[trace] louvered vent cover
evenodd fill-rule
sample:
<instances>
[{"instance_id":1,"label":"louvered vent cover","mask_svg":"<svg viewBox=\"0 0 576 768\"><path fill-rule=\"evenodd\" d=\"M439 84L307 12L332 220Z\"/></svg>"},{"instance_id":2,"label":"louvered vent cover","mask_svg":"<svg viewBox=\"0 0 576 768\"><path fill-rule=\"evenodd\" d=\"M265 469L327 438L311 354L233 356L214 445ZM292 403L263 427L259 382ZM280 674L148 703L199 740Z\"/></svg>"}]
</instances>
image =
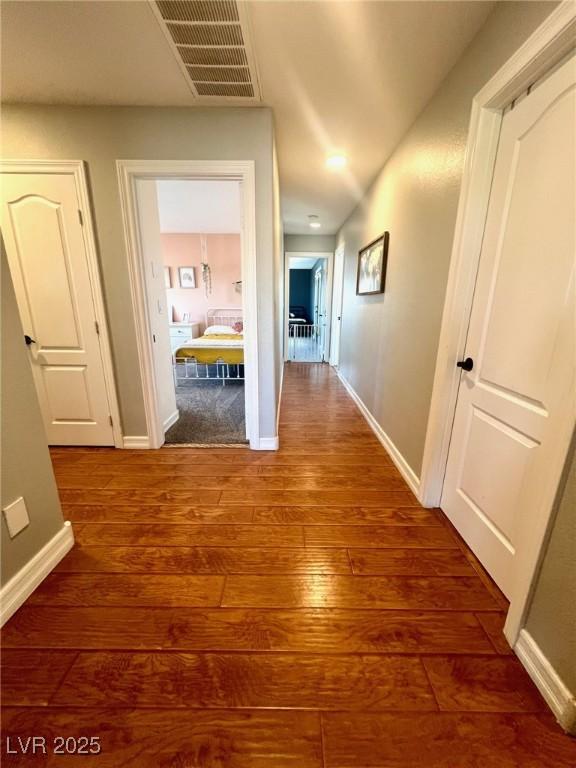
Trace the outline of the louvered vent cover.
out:
<instances>
[{"instance_id":1,"label":"louvered vent cover","mask_svg":"<svg viewBox=\"0 0 576 768\"><path fill-rule=\"evenodd\" d=\"M260 100L258 81L245 11L233 0L154 0L152 5L182 69L196 96L213 100L231 99Z\"/></svg>"}]
</instances>

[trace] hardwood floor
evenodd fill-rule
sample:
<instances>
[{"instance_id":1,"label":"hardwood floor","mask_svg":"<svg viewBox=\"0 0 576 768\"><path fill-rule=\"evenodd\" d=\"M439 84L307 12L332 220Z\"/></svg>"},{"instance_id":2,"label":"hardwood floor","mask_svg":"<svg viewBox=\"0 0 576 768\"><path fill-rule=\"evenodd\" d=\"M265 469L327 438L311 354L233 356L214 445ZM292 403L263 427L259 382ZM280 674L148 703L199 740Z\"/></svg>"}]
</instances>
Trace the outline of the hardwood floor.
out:
<instances>
[{"instance_id":1,"label":"hardwood floor","mask_svg":"<svg viewBox=\"0 0 576 768\"><path fill-rule=\"evenodd\" d=\"M2 688L4 736L99 736L102 754L77 756L78 765L105 768L442 768L575 768L576 742L563 734L502 635L506 601L439 511L422 509L329 367L291 364L286 369L281 416L281 450L271 454L239 449L163 449L159 451L117 451L110 449L56 449L51 452L66 517L73 522L77 545L3 629ZM69 765L73 757L4 755L4 766Z\"/></svg>"}]
</instances>

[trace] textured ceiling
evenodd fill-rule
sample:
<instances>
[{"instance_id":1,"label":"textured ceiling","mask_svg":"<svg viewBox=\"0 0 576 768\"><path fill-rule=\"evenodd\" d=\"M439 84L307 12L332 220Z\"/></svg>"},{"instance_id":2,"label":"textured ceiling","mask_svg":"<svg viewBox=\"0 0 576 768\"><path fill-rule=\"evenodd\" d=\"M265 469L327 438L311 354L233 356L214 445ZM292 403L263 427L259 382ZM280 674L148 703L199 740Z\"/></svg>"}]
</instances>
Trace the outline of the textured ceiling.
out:
<instances>
[{"instance_id":1,"label":"textured ceiling","mask_svg":"<svg viewBox=\"0 0 576 768\"><path fill-rule=\"evenodd\" d=\"M319 234L335 232L485 20L494 2L399 2L259 0L246 3L264 103L274 110L285 233L309 233L308 214L318 215L322 224ZM2 1L2 98L8 102L127 105L194 106L195 99L147 0L96 2L92 0L12 2ZM336 173L325 169L324 156L333 149L345 151L350 161L346 170Z\"/></svg>"}]
</instances>

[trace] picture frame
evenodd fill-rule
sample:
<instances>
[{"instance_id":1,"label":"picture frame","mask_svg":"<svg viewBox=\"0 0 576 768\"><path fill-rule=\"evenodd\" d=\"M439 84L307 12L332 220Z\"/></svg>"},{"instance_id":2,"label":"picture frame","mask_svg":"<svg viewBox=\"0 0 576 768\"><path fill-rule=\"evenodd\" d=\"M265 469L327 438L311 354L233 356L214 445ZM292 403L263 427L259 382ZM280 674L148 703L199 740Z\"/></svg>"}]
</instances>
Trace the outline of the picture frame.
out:
<instances>
[{"instance_id":1,"label":"picture frame","mask_svg":"<svg viewBox=\"0 0 576 768\"><path fill-rule=\"evenodd\" d=\"M384 293L389 243L389 232L384 232L383 234L371 242L359 251L358 257L356 295L364 296Z\"/></svg>"},{"instance_id":2,"label":"picture frame","mask_svg":"<svg viewBox=\"0 0 576 768\"><path fill-rule=\"evenodd\" d=\"M165 288L167 289L172 288L171 273L170 267L166 266L164 268L164 276Z\"/></svg>"},{"instance_id":3,"label":"picture frame","mask_svg":"<svg viewBox=\"0 0 576 768\"><path fill-rule=\"evenodd\" d=\"M191 266L178 267L179 283L181 288L196 288L196 283L195 268Z\"/></svg>"}]
</instances>

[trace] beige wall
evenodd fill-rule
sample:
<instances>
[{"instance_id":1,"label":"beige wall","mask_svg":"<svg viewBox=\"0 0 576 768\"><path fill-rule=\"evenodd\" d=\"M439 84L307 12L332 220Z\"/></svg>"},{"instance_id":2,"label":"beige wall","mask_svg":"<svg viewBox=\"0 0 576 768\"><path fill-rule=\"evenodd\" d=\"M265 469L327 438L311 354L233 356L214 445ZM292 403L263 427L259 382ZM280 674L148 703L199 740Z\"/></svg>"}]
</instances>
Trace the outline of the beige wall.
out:
<instances>
[{"instance_id":1,"label":"beige wall","mask_svg":"<svg viewBox=\"0 0 576 768\"><path fill-rule=\"evenodd\" d=\"M395 151L364 198L338 233L338 244L345 244L345 280L340 362L340 369L416 474L420 474L443 304L459 194L472 98L476 93L555 7L555 2L507 2L498 4L477 36ZM355 295L357 251L386 230L391 233L385 294L360 298Z\"/></svg>"},{"instance_id":2,"label":"beige wall","mask_svg":"<svg viewBox=\"0 0 576 768\"><path fill-rule=\"evenodd\" d=\"M44 427L34 385L12 283L4 250L2 245L1 281L2 365L1 390L1 503L3 508L22 496L26 504L31 523L12 540L10 539L3 514L0 525L1 551L1 584L3 585L23 567L63 526L63 519L45 435Z\"/></svg>"},{"instance_id":3,"label":"beige wall","mask_svg":"<svg viewBox=\"0 0 576 768\"><path fill-rule=\"evenodd\" d=\"M169 267L171 275L171 288L167 289L168 310L173 307L174 321L181 322L185 313L189 313L191 321L199 322L203 333L205 328L207 312L209 308L242 308L242 294L236 290L235 283L242 279L241 268L241 252L240 235L235 233L202 235L189 233L164 233L160 235L164 265ZM207 256L211 269L211 293L206 297L201 271L202 251L201 237L205 237ZM180 288L178 268L190 265L195 268L196 288Z\"/></svg>"},{"instance_id":4,"label":"beige wall","mask_svg":"<svg viewBox=\"0 0 576 768\"><path fill-rule=\"evenodd\" d=\"M3 107L3 156L11 158L64 159L81 159L87 162L97 233L101 268L112 343L124 435L142 435L146 433L142 388L139 374L126 257L115 162L119 159L254 160L256 168L257 250L258 284L260 429L262 437L275 435L277 390L274 365L276 340L274 329L274 281L272 116L269 109L217 108L79 107L56 106L12 105Z\"/></svg>"},{"instance_id":5,"label":"beige wall","mask_svg":"<svg viewBox=\"0 0 576 768\"><path fill-rule=\"evenodd\" d=\"M336 245L336 235L285 235L284 240L284 252L334 252Z\"/></svg>"},{"instance_id":6,"label":"beige wall","mask_svg":"<svg viewBox=\"0 0 576 768\"><path fill-rule=\"evenodd\" d=\"M567 463L563 484L560 489L555 519L525 626L572 694L576 696L576 434Z\"/></svg>"}]
</instances>

